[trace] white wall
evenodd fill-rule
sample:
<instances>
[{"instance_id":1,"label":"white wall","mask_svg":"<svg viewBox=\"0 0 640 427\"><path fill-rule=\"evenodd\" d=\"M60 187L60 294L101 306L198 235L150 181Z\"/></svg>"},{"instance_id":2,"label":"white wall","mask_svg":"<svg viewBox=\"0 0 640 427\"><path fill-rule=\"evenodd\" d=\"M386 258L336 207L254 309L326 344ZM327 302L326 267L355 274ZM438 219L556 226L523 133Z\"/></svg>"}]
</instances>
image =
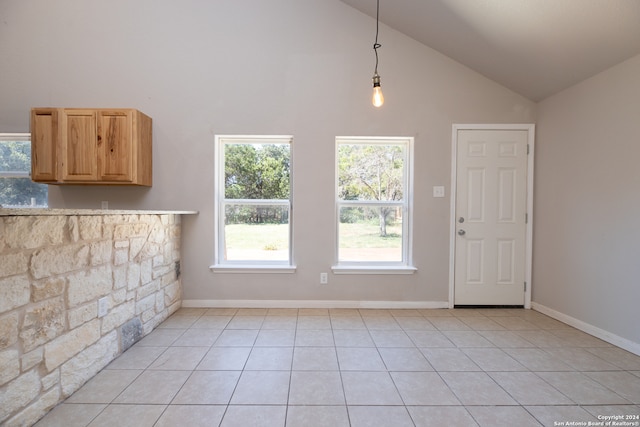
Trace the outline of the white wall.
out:
<instances>
[{"instance_id":1,"label":"white wall","mask_svg":"<svg viewBox=\"0 0 640 427\"><path fill-rule=\"evenodd\" d=\"M536 158L533 291L534 302L630 342L626 347L640 353L640 323L638 319L640 295L640 179L640 55L541 102L538 107Z\"/></svg>"},{"instance_id":2,"label":"white wall","mask_svg":"<svg viewBox=\"0 0 640 427\"><path fill-rule=\"evenodd\" d=\"M535 104L438 53L382 25L379 73L387 102L380 111L370 105L375 21L337 0L183 0L108 0L5 0L0 3L0 132L28 132L29 108L37 106L100 107L133 107L153 117L154 183L152 189L101 187L50 187L51 206L97 208L104 199L114 208L187 209L200 211L200 215L183 219L183 280L185 300L297 300L446 301L448 297L449 200L431 198L433 185L445 185L449 195L451 123L534 123ZM419 272L409 276L330 276L329 285L319 286L319 273L329 271L334 259L334 139L336 135L415 136L414 262ZM294 136L294 241L297 272L292 275L213 274L208 267L213 261L214 229L213 218L214 134L290 134Z\"/></svg>"}]
</instances>

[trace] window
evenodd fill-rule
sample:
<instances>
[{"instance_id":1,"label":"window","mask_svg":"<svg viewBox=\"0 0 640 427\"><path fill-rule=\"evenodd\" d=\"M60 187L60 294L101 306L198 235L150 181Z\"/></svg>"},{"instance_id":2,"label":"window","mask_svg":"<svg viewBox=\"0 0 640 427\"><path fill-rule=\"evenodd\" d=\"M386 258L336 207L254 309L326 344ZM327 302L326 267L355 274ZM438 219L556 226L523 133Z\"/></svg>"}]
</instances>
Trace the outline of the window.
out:
<instances>
[{"instance_id":1,"label":"window","mask_svg":"<svg viewBox=\"0 0 640 427\"><path fill-rule=\"evenodd\" d=\"M411 163L413 138L369 137L337 137L336 141L337 177L337 254L338 266L333 268L338 271L342 267L378 268L382 273L384 268L412 271L410 250L411 232L410 226L411 222Z\"/></svg>"},{"instance_id":2,"label":"window","mask_svg":"<svg viewBox=\"0 0 640 427\"><path fill-rule=\"evenodd\" d=\"M31 164L31 146L29 133L14 134L0 133L0 206L7 208L47 207L48 186L44 184L33 183L30 178Z\"/></svg>"},{"instance_id":3,"label":"window","mask_svg":"<svg viewBox=\"0 0 640 427\"><path fill-rule=\"evenodd\" d=\"M216 176L217 224L218 228L216 254L216 266L239 267L287 267L292 265L291 234L292 213L291 208L291 158L292 136L216 136L216 142L218 169Z\"/></svg>"}]
</instances>

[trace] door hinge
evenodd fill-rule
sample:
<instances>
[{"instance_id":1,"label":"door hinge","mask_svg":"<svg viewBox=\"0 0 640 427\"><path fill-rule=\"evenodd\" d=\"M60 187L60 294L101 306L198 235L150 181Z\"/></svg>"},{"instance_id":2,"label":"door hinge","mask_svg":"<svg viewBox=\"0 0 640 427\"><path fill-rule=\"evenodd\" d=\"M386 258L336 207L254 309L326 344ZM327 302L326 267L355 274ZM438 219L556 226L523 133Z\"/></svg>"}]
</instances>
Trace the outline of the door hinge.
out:
<instances>
[{"instance_id":1,"label":"door hinge","mask_svg":"<svg viewBox=\"0 0 640 427\"><path fill-rule=\"evenodd\" d=\"M527 282L524 282L524 291L526 294L527 290Z\"/></svg>"},{"instance_id":2,"label":"door hinge","mask_svg":"<svg viewBox=\"0 0 640 427\"><path fill-rule=\"evenodd\" d=\"M531 154L530 153L530 146L531 145L527 144L527 155Z\"/></svg>"},{"instance_id":3,"label":"door hinge","mask_svg":"<svg viewBox=\"0 0 640 427\"><path fill-rule=\"evenodd\" d=\"M528 213L525 213L525 224L528 224Z\"/></svg>"}]
</instances>

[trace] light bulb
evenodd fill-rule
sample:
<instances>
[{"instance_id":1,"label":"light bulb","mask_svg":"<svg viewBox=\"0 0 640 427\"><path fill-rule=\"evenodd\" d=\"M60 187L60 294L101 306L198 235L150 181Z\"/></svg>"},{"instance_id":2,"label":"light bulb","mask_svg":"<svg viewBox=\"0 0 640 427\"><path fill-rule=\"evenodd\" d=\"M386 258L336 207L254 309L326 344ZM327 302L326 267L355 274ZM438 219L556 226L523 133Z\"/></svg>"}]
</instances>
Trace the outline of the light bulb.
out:
<instances>
[{"instance_id":1,"label":"light bulb","mask_svg":"<svg viewBox=\"0 0 640 427\"><path fill-rule=\"evenodd\" d=\"M381 89L380 82L380 77L376 72L373 77L373 91L372 102L375 107L379 107L383 105L384 101L384 97Z\"/></svg>"},{"instance_id":2,"label":"light bulb","mask_svg":"<svg viewBox=\"0 0 640 427\"><path fill-rule=\"evenodd\" d=\"M372 102L375 107L379 107L383 105L384 101L384 97L380 86L374 86L373 91Z\"/></svg>"}]
</instances>

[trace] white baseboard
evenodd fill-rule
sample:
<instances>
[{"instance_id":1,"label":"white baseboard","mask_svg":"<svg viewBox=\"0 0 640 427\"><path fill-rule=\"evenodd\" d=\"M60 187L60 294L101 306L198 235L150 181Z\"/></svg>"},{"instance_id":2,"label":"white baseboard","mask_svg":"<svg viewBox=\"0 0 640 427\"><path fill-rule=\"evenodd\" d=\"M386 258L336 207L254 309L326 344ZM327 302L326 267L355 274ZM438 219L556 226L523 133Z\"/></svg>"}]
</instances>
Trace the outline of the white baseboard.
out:
<instances>
[{"instance_id":1,"label":"white baseboard","mask_svg":"<svg viewBox=\"0 0 640 427\"><path fill-rule=\"evenodd\" d=\"M540 304L532 302L532 309L540 312L544 314L596 337L623 349L640 356L640 344L614 334L577 319Z\"/></svg>"},{"instance_id":2,"label":"white baseboard","mask_svg":"<svg viewBox=\"0 0 640 427\"><path fill-rule=\"evenodd\" d=\"M182 307L189 308L226 308L230 307L239 308L351 308L374 309L444 309L448 308L448 301L353 301L331 300L199 300L182 300Z\"/></svg>"}]
</instances>

